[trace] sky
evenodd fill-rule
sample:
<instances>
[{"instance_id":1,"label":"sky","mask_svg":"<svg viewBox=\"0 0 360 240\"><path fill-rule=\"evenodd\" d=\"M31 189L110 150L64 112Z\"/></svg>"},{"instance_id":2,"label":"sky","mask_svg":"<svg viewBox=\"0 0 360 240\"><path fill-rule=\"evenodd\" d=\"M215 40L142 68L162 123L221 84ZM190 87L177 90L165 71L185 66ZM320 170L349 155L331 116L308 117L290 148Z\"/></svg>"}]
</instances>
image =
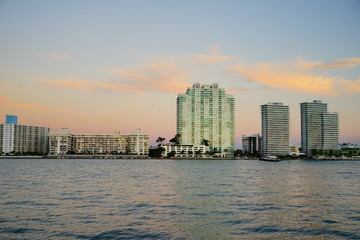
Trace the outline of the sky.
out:
<instances>
[{"instance_id":1,"label":"sky","mask_svg":"<svg viewBox=\"0 0 360 240\"><path fill-rule=\"evenodd\" d=\"M138 128L150 136L151 146L160 135L168 140L176 134L176 97L197 82L205 84L217 83L235 98L236 119L235 130L236 147L241 149L241 136L261 133L260 105L270 102L282 102L290 108L291 144L300 145L300 103L318 100L328 103L329 112L339 112L340 142L360 143L360 0L305 0L301 1L279 0L268 1L264 0L216 0L177 1L173 0L140 0L96 1L0 0L0 121L4 123L6 114L17 115L19 124L49 127L54 132L67 127L73 133L98 133L111 134L116 130L128 135Z\"/></svg>"}]
</instances>

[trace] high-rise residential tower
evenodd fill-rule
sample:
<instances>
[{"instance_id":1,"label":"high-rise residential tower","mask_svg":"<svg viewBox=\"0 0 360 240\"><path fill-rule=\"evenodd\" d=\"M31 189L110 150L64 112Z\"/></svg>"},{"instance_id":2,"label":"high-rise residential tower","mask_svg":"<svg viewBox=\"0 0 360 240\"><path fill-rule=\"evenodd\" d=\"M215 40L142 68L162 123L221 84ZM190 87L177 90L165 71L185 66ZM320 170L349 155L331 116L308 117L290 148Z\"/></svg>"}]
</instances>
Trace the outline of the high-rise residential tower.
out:
<instances>
[{"instance_id":1,"label":"high-rise residential tower","mask_svg":"<svg viewBox=\"0 0 360 240\"><path fill-rule=\"evenodd\" d=\"M338 113L328 113L327 104L319 100L315 100L312 102L305 102L300 104L301 114L301 149L306 155L311 156L313 150L317 149L318 150L339 150L338 135Z\"/></svg>"},{"instance_id":2,"label":"high-rise residential tower","mask_svg":"<svg viewBox=\"0 0 360 240\"><path fill-rule=\"evenodd\" d=\"M235 120L234 114L235 112L235 101L233 96L226 94L225 90L219 87L217 83L200 85L200 83L195 83L192 87L187 89L186 93L179 94L177 100L177 134L180 134L180 144L199 145L203 144L205 139L208 143L211 151L215 151L220 152L222 157L233 157L235 140L234 136Z\"/></svg>"},{"instance_id":3,"label":"high-rise residential tower","mask_svg":"<svg viewBox=\"0 0 360 240\"><path fill-rule=\"evenodd\" d=\"M49 128L45 127L32 126L22 125L17 124L17 116L7 115L5 124L0 124L0 149L1 153L6 154L20 154L33 153L44 154L47 152Z\"/></svg>"},{"instance_id":4,"label":"high-rise residential tower","mask_svg":"<svg viewBox=\"0 0 360 240\"><path fill-rule=\"evenodd\" d=\"M262 146L261 151L262 155L270 155L283 156L289 154L290 149L289 146L289 107L284 105L280 102L275 102L261 105L262 133Z\"/></svg>"}]
</instances>

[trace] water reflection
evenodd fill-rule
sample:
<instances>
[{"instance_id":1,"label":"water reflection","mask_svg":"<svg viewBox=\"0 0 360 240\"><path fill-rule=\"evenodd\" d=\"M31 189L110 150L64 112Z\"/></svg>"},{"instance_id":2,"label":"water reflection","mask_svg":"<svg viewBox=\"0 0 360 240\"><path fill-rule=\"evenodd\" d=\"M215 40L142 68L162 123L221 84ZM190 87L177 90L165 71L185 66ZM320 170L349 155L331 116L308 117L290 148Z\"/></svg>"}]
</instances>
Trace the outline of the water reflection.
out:
<instances>
[{"instance_id":1,"label":"water reflection","mask_svg":"<svg viewBox=\"0 0 360 240\"><path fill-rule=\"evenodd\" d=\"M258 161L241 161L129 160L0 160L1 187L0 238L20 238L87 239L100 238L140 239L244 239L263 238L290 239L344 238L353 239L359 238L360 213L358 180L360 175L357 162L316 162L286 161L278 163L266 163Z\"/></svg>"}]
</instances>

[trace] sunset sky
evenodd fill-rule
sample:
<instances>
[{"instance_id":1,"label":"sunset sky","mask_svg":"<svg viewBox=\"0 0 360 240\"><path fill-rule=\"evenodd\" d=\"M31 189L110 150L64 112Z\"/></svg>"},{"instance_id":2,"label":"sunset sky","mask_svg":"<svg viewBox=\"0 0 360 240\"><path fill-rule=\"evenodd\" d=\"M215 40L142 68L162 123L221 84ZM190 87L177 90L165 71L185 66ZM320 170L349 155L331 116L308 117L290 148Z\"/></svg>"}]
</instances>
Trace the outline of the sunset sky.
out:
<instances>
[{"instance_id":1,"label":"sunset sky","mask_svg":"<svg viewBox=\"0 0 360 240\"><path fill-rule=\"evenodd\" d=\"M145 133L150 135L151 145L160 135L168 140L176 134L176 97L195 82L204 84L216 82L236 99L236 147L241 148L241 136L261 133L260 105L270 102L282 102L290 107L291 121L291 144L300 144L300 103L317 99L327 103L329 112L339 112L340 142L360 143L360 0L315 0L293 1L286 0L222 1L200 0L196 1L148 0L90 1L0 0L0 121L5 122L5 114L18 115L19 124L50 127L53 132L67 127L74 133L112 133L117 130L124 134L130 133L139 128Z\"/></svg>"}]
</instances>

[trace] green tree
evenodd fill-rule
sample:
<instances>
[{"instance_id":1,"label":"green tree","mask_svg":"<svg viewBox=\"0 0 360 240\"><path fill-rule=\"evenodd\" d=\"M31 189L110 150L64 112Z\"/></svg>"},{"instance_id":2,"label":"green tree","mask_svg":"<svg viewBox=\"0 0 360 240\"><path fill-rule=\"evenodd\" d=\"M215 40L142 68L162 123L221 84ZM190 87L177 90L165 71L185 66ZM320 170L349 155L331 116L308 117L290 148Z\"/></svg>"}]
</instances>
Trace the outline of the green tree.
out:
<instances>
[{"instance_id":1,"label":"green tree","mask_svg":"<svg viewBox=\"0 0 360 240\"><path fill-rule=\"evenodd\" d=\"M261 153L257 151L256 152L255 151L253 155L256 157L261 157Z\"/></svg>"},{"instance_id":2,"label":"green tree","mask_svg":"<svg viewBox=\"0 0 360 240\"><path fill-rule=\"evenodd\" d=\"M77 153L73 150L69 150L66 154L75 154Z\"/></svg>"},{"instance_id":3,"label":"green tree","mask_svg":"<svg viewBox=\"0 0 360 240\"><path fill-rule=\"evenodd\" d=\"M158 143L160 144L158 146L162 144L165 140L165 138L161 137L157 137L159 138L155 141Z\"/></svg>"},{"instance_id":4,"label":"green tree","mask_svg":"<svg viewBox=\"0 0 360 240\"><path fill-rule=\"evenodd\" d=\"M212 148L214 149L210 151L210 155L213 156L217 154L218 152L219 154L219 152L216 147L214 148Z\"/></svg>"},{"instance_id":5,"label":"green tree","mask_svg":"<svg viewBox=\"0 0 360 240\"><path fill-rule=\"evenodd\" d=\"M171 142L175 144L180 144L180 140L181 134L176 134L174 138L173 138L168 141Z\"/></svg>"},{"instance_id":6,"label":"green tree","mask_svg":"<svg viewBox=\"0 0 360 240\"><path fill-rule=\"evenodd\" d=\"M202 139L201 145L209 146L209 140L205 139Z\"/></svg>"},{"instance_id":7,"label":"green tree","mask_svg":"<svg viewBox=\"0 0 360 240\"><path fill-rule=\"evenodd\" d=\"M329 151L325 149L324 151L323 149L323 155L328 156L329 152Z\"/></svg>"},{"instance_id":8,"label":"green tree","mask_svg":"<svg viewBox=\"0 0 360 240\"><path fill-rule=\"evenodd\" d=\"M167 154L167 158L175 157L176 153L175 151L172 151Z\"/></svg>"},{"instance_id":9,"label":"green tree","mask_svg":"<svg viewBox=\"0 0 360 240\"><path fill-rule=\"evenodd\" d=\"M240 157L243 156L243 151L240 149L236 149L238 150L235 150L234 154L236 157Z\"/></svg>"},{"instance_id":10,"label":"green tree","mask_svg":"<svg viewBox=\"0 0 360 240\"><path fill-rule=\"evenodd\" d=\"M149 149L149 153L148 156L154 158L161 158L163 153L166 150L162 147L157 147L159 148Z\"/></svg>"},{"instance_id":11,"label":"green tree","mask_svg":"<svg viewBox=\"0 0 360 240\"><path fill-rule=\"evenodd\" d=\"M315 156L319 155L319 151L316 149L312 149L312 155Z\"/></svg>"},{"instance_id":12,"label":"green tree","mask_svg":"<svg viewBox=\"0 0 360 240\"><path fill-rule=\"evenodd\" d=\"M353 150L349 149L348 148L347 157L353 157L354 155L354 154Z\"/></svg>"}]
</instances>

